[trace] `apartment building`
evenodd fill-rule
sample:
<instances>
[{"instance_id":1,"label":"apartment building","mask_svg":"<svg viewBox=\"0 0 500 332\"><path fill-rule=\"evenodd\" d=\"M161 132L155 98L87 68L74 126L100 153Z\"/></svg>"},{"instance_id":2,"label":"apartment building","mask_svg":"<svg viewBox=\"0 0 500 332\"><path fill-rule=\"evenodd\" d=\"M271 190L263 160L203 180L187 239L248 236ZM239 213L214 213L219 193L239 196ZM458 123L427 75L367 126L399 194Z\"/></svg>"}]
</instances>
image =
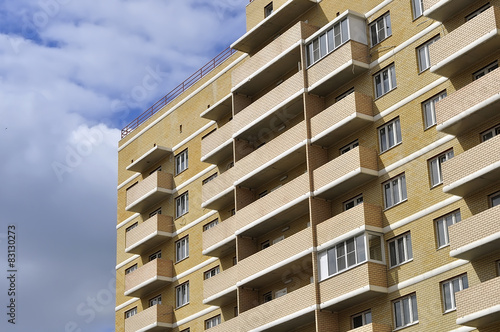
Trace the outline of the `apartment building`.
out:
<instances>
[{"instance_id":1,"label":"apartment building","mask_svg":"<svg viewBox=\"0 0 500 332\"><path fill-rule=\"evenodd\" d=\"M247 32L222 53L124 129L119 146L117 257L116 331L304 331L381 332L398 330L413 331L500 331L500 68L500 0L349 0L256 0L246 3Z\"/></svg>"}]
</instances>

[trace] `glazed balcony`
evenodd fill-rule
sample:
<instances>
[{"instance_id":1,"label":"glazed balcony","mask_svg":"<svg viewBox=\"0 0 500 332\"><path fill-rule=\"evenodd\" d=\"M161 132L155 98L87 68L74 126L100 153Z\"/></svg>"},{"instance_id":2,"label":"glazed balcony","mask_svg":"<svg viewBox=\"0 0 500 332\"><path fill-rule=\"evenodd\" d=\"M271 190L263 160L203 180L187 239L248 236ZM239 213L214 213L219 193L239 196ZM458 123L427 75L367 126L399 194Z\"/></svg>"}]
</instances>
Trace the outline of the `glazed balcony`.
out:
<instances>
[{"instance_id":1,"label":"glazed balcony","mask_svg":"<svg viewBox=\"0 0 500 332\"><path fill-rule=\"evenodd\" d=\"M155 259L125 276L125 289L124 296L141 297L150 293L157 289L167 285L173 280L173 265L172 261L165 259Z\"/></svg>"},{"instance_id":2,"label":"glazed balcony","mask_svg":"<svg viewBox=\"0 0 500 332\"><path fill-rule=\"evenodd\" d=\"M380 264L371 262L367 262L333 276L319 283L321 307L319 308L334 311L339 311L344 309L387 293L387 266Z\"/></svg>"},{"instance_id":3,"label":"glazed balcony","mask_svg":"<svg viewBox=\"0 0 500 332\"><path fill-rule=\"evenodd\" d=\"M450 256L471 261L485 255L500 249L500 206L496 206L464 220L449 227L450 247Z\"/></svg>"},{"instance_id":4,"label":"glazed balcony","mask_svg":"<svg viewBox=\"0 0 500 332\"><path fill-rule=\"evenodd\" d=\"M424 12L424 16L431 18L438 21L443 22L454 16L461 11L467 7L471 5L470 0L424 0L423 2Z\"/></svg>"},{"instance_id":5,"label":"glazed balcony","mask_svg":"<svg viewBox=\"0 0 500 332\"><path fill-rule=\"evenodd\" d=\"M172 174L161 171L157 171L152 174L131 188L127 190L127 203L126 210L134 212L142 213L161 200L166 198L174 192L173 188L174 188L173 178Z\"/></svg>"},{"instance_id":6,"label":"glazed balcony","mask_svg":"<svg viewBox=\"0 0 500 332\"><path fill-rule=\"evenodd\" d=\"M293 68L296 68L298 62L301 62L300 46L302 45L302 40L306 38L318 29L303 22L299 22L272 41L262 49L248 59L233 71L232 76L233 87L232 91L246 95L253 95L264 87L277 80Z\"/></svg>"},{"instance_id":7,"label":"glazed balcony","mask_svg":"<svg viewBox=\"0 0 500 332\"><path fill-rule=\"evenodd\" d=\"M390 326L389 325L374 323L369 323L371 324L364 325L355 329L350 330L347 332L391 332L392 330Z\"/></svg>"},{"instance_id":8,"label":"glazed balcony","mask_svg":"<svg viewBox=\"0 0 500 332\"><path fill-rule=\"evenodd\" d=\"M316 1L306 0L289 0L273 11L273 13L253 27L246 33L231 45L231 48L247 53L253 53L273 36L278 33L300 15L305 12L316 4ZM256 2L252 2L249 6L260 5Z\"/></svg>"},{"instance_id":9,"label":"glazed balcony","mask_svg":"<svg viewBox=\"0 0 500 332\"><path fill-rule=\"evenodd\" d=\"M455 294L456 299L457 313L456 311L457 318L456 323L459 325L464 325L479 328L488 326L492 324L500 322L500 308L499 304L500 292L500 277L495 278L461 291Z\"/></svg>"},{"instance_id":10,"label":"glazed balcony","mask_svg":"<svg viewBox=\"0 0 500 332\"><path fill-rule=\"evenodd\" d=\"M443 182L443 191L454 195L465 196L499 181L500 177L500 134L460 154L442 164Z\"/></svg>"},{"instance_id":11,"label":"glazed balcony","mask_svg":"<svg viewBox=\"0 0 500 332\"><path fill-rule=\"evenodd\" d=\"M173 329L173 310L171 306L159 304L148 308L125 320L125 332L137 332L135 331L154 332L164 331L167 329Z\"/></svg>"},{"instance_id":12,"label":"glazed balcony","mask_svg":"<svg viewBox=\"0 0 500 332\"><path fill-rule=\"evenodd\" d=\"M227 253L235 250L236 243L236 239L235 232L237 231L237 227L236 216L233 216L206 231L202 235L202 251L203 255L219 257L223 256Z\"/></svg>"},{"instance_id":13,"label":"glazed balcony","mask_svg":"<svg viewBox=\"0 0 500 332\"><path fill-rule=\"evenodd\" d=\"M237 289L236 284L238 280L238 265L237 265L223 271L217 275L203 281L203 298L204 296L203 304L221 306L237 301Z\"/></svg>"},{"instance_id":14,"label":"glazed balcony","mask_svg":"<svg viewBox=\"0 0 500 332\"><path fill-rule=\"evenodd\" d=\"M321 96L325 96L363 73L368 71L369 67L369 49L367 45L360 43L356 41L350 40L331 53L312 65L307 70L307 75L309 87L308 89L309 93Z\"/></svg>"},{"instance_id":15,"label":"glazed balcony","mask_svg":"<svg viewBox=\"0 0 500 332\"><path fill-rule=\"evenodd\" d=\"M166 147L160 146L155 146L140 157L134 161L128 166L126 168L127 170L141 173L145 171L164 158L168 156L172 153L172 149Z\"/></svg>"},{"instance_id":16,"label":"glazed balcony","mask_svg":"<svg viewBox=\"0 0 500 332\"><path fill-rule=\"evenodd\" d=\"M322 198L331 199L377 178L378 172L377 152L375 150L361 146L359 146L340 156L313 171L314 184L315 188L314 195Z\"/></svg>"},{"instance_id":17,"label":"glazed balcony","mask_svg":"<svg viewBox=\"0 0 500 332\"><path fill-rule=\"evenodd\" d=\"M382 211L381 207L367 203L362 203L329 219L318 224L317 229L317 235L318 251L325 249L343 240L338 239L342 237L350 237L353 232L358 233L367 230L379 232L382 232Z\"/></svg>"},{"instance_id":18,"label":"glazed balcony","mask_svg":"<svg viewBox=\"0 0 500 332\"><path fill-rule=\"evenodd\" d=\"M430 71L442 76L450 77L460 72L479 61L488 55L497 51L500 47L500 8L496 7L492 7L466 23L452 31L430 46L430 56L432 65Z\"/></svg>"},{"instance_id":19,"label":"glazed balcony","mask_svg":"<svg viewBox=\"0 0 500 332\"><path fill-rule=\"evenodd\" d=\"M500 96L498 84L500 81L500 69L497 69L476 80L440 101L436 105L437 130L449 134L456 136L469 131L481 124L496 116L500 107Z\"/></svg>"},{"instance_id":20,"label":"glazed balcony","mask_svg":"<svg viewBox=\"0 0 500 332\"><path fill-rule=\"evenodd\" d=\"M202 186L202 207L211 209L218 210L234 201L234 188L233 184L237 177L236 174L236 168L234 167L217 176L216 178Z\"/></svg>"},{"instance_id":21,"label":"glazed balcony","mask_svg":"<svg viewBox=\"0 0 500 332\"><path fill-rule=\"evenodd\" d=\"M258 331L263 331L272 329L274 331L290 331L297 327L314 321L315 297L315 293L314 284L310 284L301 288L268 302L241 313L236 317L210 329L211 332L241 331L241 332L248 331L259 328Z\"/></svg>"},{"instance_id":22,"label":"glazed balcony","mask_svg":"<svg viewBox=\"0 0 500 332\"><path fill-rule=\"evenodd\" d=\"M207 119L216 121L228 114L232 114L232 94L229 94L217 102L206 110L200 114L200 117Z\"/></svg>"},{"instance_id":23,"label":"glazed balcony","mask_svg":"<svg viewBox=\"0 0 500 332\"><path fill-rule=\"evenodd\" d=\"M139 255L169 239L173 236L173 219L171 216L156 214L128 232L126 234L126 247L125 252Z\"/></svg>"},{"instance_id":24,"label":"glazed balcony","mask_svg":"<svg viewBox=\"0 0 500 332\"><path fill-rule=\"evenodd\" d=\"M219 128L214 132L202 139L201 150L202 156L200 161L214 164L218 164L223 161L228 159L232 155L233 151L232 136L234 130L233 126L234 124L232 120Z\"/></svg>"},{"instance_id":25,"label":"glazed balcony","mask_svg":"<svg viewBox=\"0 0 500 332\"><path fill-rule=\"evenodd\" d=\"M372 98L358 92L354 92L327 108L323 111L315 116L311 120L311 132L312 136L311 143L327 147L338 141L340 139L347 136L374 121L373 115Z\"/></svg>"}]
</instances>

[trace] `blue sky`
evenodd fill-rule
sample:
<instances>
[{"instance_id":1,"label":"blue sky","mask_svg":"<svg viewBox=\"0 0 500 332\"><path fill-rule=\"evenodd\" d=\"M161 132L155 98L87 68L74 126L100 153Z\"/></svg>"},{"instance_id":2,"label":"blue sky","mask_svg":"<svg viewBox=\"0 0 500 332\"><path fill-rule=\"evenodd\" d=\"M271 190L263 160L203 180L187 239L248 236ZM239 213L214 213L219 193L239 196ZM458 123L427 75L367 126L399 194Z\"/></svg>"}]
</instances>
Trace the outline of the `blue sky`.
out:
<instances>
[{"instance_id":1,"label":"blue sky","mask_svg":"<svg viewBox=\"0 0 500 332\"><path fill-rule=\"evenodd\" d=\"M17 314L16 325L7 324L6 309L0 309L0 330L49 332L84 331L108 332L114 330L114 286L117 165L117 146L121 128L243 34L245 30L245 0L111 0L101 1L55 0L0 0L0 151L3 157L0 167L3 182L0 189L0 270L6 275L7 225L15 224L17 229ZM0 277L0 308L5 308L8 302L6 277ZM145 87L144 78L153 73L156 79Z\"/></svg>"}]
</instances>

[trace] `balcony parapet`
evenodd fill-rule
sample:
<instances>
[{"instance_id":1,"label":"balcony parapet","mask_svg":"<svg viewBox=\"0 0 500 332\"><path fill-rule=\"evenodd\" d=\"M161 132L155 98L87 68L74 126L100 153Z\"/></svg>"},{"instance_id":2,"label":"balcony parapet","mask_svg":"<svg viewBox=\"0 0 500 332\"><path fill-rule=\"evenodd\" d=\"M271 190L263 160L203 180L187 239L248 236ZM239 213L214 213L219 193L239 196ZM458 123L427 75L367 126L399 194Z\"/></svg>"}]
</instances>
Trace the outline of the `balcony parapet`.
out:
<instances>
[{"instance_id":1,"label":"balcony parapet","mask_svg":"<svg viewBox=\"0 0 500 332\"><path fill-rule=\"evenodd\" d=\"M125 252L137 254L141 254L149 249L154 247L165 241L173 236L173 218L170 216L157 214L143 222L133 229L126 233L126 247Z\"/></svg>"},{"instance_id":2,"label":"balcony parapet","mask_svg":"<svg viewBox=\"0 0 500 332\"><path fill-rule=\"evenodd\" d=\"M220 174L216 178L202 186L202 208L218 209L229 204L231 199L234 198L234 188L233 184L237 177L237 171L236 167L233 167L228 170Z\"/></svg>"},{"instance_id":3,"label":"balcony parapet","mask_svg":"<svg viewBox=\"0 0 500 332\"><path fill-rule=\"evenodd\" d=\"M457 316L456 323L459 325L464 325L479 328L488 326L491 324L500 322L500 307L499 303L500 293L500 277L495 278L455 293L457 310L456 315Z\"/></svg>"},{"instance_id":4,"label":"balcony parapet","mask_svg":"<svg viewBox=\"0 0 500 332\"><path fill-rule=\"evenodd\" d=\"M423 3L424 11L423 15L437 21L443 22L451 18L461 11L467 7L471 5L470 0L424 0Z\"/></svg>"},{"instance_id":5,"label":"balcony parapet","mask_svg":"<svg viewBox=\"0 0 500 332\"><path fill-rule=\"evenodd\" d=\"M222 161L227 159L232 153L232 135L234 131L234 121L230 121L219 128L214 132L213 132L202 140L201 149L201 161L210 163L214 164L218 164Z\"/></svg>"},{"instance_id":6,"label":"balcony parapet","mask_svg":"<svg viewBox=\"0 0 500 332\"><path fill-rule=\"evenodd\" d=\"M155 290L172 282L173 274L173 264L171 260L164 259L156 259L146 264L125 276L125 289L124 296L141 297L150 293Z\"/></svg>"},{"instance_id":7,"label":"balcony parapet","mask_svg":"<svg viewBox=\"0 0 500 332\"><path fill-rule=\"evenodd\" d=\"M172 149L167 147L159 146L155 146L125 168L128 169L126 170L142 173L162 159L168 156L172 153Z\"/></svg>"},{"instance_id":8,"label":"balcony parapet","mask_svg":"<svg viewBox=\"0 0 500 332\"><path fill-rule=\"evenodd\" d=\"M151 332L156 332L165 331L165 329L173 329L173 310L171 306L159 304L148 308L125 320L125 332L134 332L138 331Z\"/></svg>"},{"instance_id":9,"label":"balcony parapet","mask_svg":"<svg viewBox=\"0 0 500 332\"><path fill-rule=\"evenodd\" d=\"M172 194L174 186L173 178L172 174L161 171L157 171L152 174L128 190L127 191L127 203L126 210L141 213L143 212L162 199Z\"/></svg>"},{"instance_id":10,"label":"balcony parapet","mask_svg":"<svg viewBox=\"0 0 500 332\"><path fill-rule=\"evenodd\" d=\"M390 326L389 325L374 323L369 323L371 324L364 325L355 329L350 330L347 332L391 332L392 330Z\"/></svg>"}]
</instances>

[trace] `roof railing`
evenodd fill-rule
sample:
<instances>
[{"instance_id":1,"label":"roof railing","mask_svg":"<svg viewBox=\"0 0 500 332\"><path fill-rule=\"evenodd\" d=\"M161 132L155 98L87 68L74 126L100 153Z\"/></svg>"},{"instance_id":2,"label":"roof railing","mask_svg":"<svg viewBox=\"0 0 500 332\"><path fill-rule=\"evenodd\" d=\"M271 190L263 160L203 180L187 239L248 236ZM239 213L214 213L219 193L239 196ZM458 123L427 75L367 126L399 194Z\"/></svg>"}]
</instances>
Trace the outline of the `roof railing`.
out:
<instances>
[{"instance_id":1,"label":"roof railing","mask_svg":"<svg viewBox=\"0 0 500 332\"><path fill-rule=\"evenodd\" d=\"M168 93L155 103L148 109L131 122L121 130L121 139L125 137L165 106L171 102L177 97L200 80L236 52L237 51L228 47L198 70L184 81Z\"/></svg>"}]
</instances>

